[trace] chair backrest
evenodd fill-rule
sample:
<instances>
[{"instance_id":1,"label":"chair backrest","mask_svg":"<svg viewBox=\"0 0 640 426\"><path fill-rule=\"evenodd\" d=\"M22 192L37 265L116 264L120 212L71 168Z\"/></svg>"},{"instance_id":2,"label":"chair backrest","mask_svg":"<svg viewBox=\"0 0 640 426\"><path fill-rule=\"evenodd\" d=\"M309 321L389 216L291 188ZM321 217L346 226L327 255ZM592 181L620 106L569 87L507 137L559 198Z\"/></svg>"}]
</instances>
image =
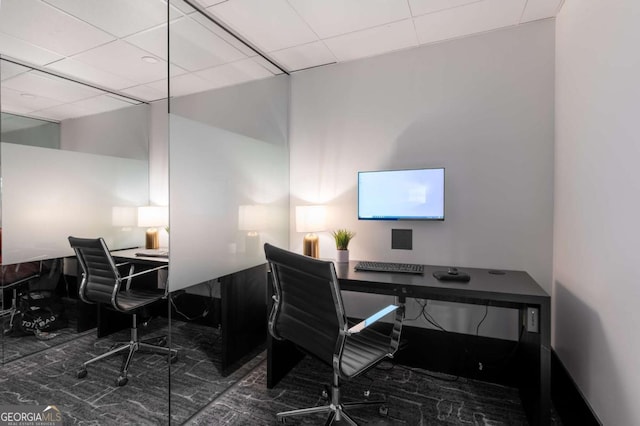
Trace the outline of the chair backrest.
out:
<instances>
[{"instance_id":1,"label":"chair backrest","mask_svg":"<svg viewBox=\"0 0 640 426\"><path fill-rule=\"evenodd\" d=\"M330 365L334 364L334 355L338 356L342 351L347 324L346 317L333 262L319 260L287 251L265 243L264 248L275 291L274 304L269 321L269 331L275 338L288 340Z\"/></svg>"},{"instance_id":2,"label":"chair backrest","mask_svg":"<svg viewBox=\"0 0 640 426\"><path fill-rule=\"evenodd\" d=\"M122 280L117 267L103 239L99 238L94 239L71 237L71 235L68 239L71 246L74 249L83 272L83 278L79 290L79 295L82 300L88 303L105 303L117 307L115 301L115 297L118 291Z\"/></svg>"}]
</instances>

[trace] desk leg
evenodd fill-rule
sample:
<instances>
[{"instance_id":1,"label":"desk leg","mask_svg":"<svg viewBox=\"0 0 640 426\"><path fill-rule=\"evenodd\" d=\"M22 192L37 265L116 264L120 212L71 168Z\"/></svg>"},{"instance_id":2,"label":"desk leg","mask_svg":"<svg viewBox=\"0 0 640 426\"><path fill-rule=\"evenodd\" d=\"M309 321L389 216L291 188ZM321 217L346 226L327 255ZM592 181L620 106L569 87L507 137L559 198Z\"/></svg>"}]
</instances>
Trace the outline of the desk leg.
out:
<instances>
[{"instance_id":1,"label":"desk leg","mask_svg":"<svg viewBox=\"0 0 640 426\"><path fill-rule=\"evenodd\" d=\"M520 327L524 327L518 357L518 364L521 375L519 379L519 390L525 411L532 425L549 425L551 404L550 389L550 308L548 304L540 305L539 333L526 332L526 321L527 309L523 308L520 312Z\"/></svg>"},{"instance_id":2,"label":"desk leg","mask_svg":"<svg viewBox=\"0 0 640 426\"><path fill-rule=\"evenodd\" d=\"M277 385L281 379L285 377L288 373L305 355L300 351L289 341L278 341L269 334L267 342L267 388L271 389Z\"/></svg>"},{"instance_id":3,"label":"desk leg","mask_svg":"<svg viewBox=\"0 0 640 426\"><path fill-rule=\"evenodd\" d=\"M238 362L254 350L265 343L267 324L267 312L264 298L266 282L266 265L262 265L220 278L221 288L221 317L222 339L222 373L225 377L238 367Z\"/></svg>"}]
</instances>

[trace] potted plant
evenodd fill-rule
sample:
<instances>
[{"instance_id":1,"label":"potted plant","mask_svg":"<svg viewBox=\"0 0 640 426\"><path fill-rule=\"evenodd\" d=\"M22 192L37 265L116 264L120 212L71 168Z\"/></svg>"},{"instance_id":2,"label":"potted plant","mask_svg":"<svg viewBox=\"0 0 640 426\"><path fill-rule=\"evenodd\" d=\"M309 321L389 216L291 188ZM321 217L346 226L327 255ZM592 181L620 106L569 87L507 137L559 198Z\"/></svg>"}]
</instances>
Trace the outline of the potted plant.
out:
<instances>
[{"instance_id":1,"label":"potted plant","mask_svg":"<svg viewBox=\"0 0 640 426\"><path fill-rule=\"evenodd\" d=\"M349 256L348 245L351 240L355 235L355 233L346 229L337 229L332 232L336 245L337 251L337 262L343 263L349 261Z\"/></svg>"}]
</instances>

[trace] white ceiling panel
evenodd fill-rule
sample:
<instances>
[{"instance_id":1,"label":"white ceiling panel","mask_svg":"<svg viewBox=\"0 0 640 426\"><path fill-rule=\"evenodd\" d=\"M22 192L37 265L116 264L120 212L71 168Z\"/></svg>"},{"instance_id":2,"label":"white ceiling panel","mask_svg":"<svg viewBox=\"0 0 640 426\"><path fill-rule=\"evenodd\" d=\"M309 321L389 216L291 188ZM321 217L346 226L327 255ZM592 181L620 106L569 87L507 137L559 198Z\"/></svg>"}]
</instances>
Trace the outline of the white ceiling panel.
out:
<instances>
[{"instance_id":1,"label":"white ceiling panel","mask_svg":"<svg viewBox=\"0 0 640 426\"><path fill-rule=\"evenodd\" d=\"M409 4L411 9L412 14L414 17L443 10L461 6L481 1L484 0L409 0Z\"/></svg>"},{"instance_id":2,"label":"white ceiling panel","mask_svg":"<svg viewBox=\"0 0 640 426\"><path fill-rule=\"evenodd\" d=\"M300 70L317 66L336 62L336 59L331 51L326 47L325 43L320 41L310 43L274 52L270 55L275 59L283 66L290 71Z\"/></svg>"},{"instance_id":3,"label":"white ceiling panel","mask_svg":"<svg viewBox=\"0 0 640 426\"><path fill-rule=\"evenodd\" d=\"M325 0L321 1L313 0L287 0L314 31L322 39L365 29L409 18L411 14L406 0Z\"/></svg>"},{"instance_id":4,"label":"white ceiling panel","mask_svg":"<svg viewBox=\"0 0 640 426\"><path fill-rule=\"evenodd\" d=\"M101 0L43 0L48 3L115 36L121 38L167 22L167 7L165 2L160 0L111 0L107 1ZM170 8L171 20L181 14L174 8Z\"/></svg>"},{"instance_id":5,"label":"white ceiling panel","mask_svg":"<svg viewBox=\"0 0 640 426\"><path fill-rule=\"evenodd\" d=\"M142 85L136 86L121 90L121 93L132 96L134 98L143 100L147 102L150 102L166 98L167 97L166 80L158 84L163 86L162 90L152 87L148 85Z\"/></svg>"},{"instance_id":6,"label":"white ceiling panel","mask_svg":"<svg viewBox=\"0 0 640 426\"><path fill-rule=\"evenodd\" d=\"M115 98L108 94L104 94L70 104L66 104L37 111L41 116L55 117L59 120L82 116L91 115L132 106L131 103Z\"/></svg>"},{"instance_id":7,"label":"white ceiling panel","mask_svg":"<svg viewBox=\"0 0 640 426\"><path fill-rule=\"evenodd\" d=\"M269 52L311 42L319 39L316 35L289 4L286 0L235 0L218 4L206 9L227 24L234 30L246 37L249 41L265 52Z\"/></svg>"},{"instance_id":8,"label":"white ceiling panel","mask_svg":"<svg viewBox=\"0 0 640 426\"><path fill-rule=\"evenodd\" d=\"M194 12L188 16L196 21L225 41L238 50L247 57L255 56L257 53L235 37L233 36L227 31L221 28L209 19L198 12ZM209 12L205 10L205 13L209 14Z\"/></svg>"},{"instance_id":9,"label":"white ceiling panel","mask_svg":"<svg viewBox=\"0 0 640 426\"><path fill-rule=\"evenodd\" d=\"M195 0L195 3L199 4L200 6L207 7L217 4L222 3L227 1L229 0Z\"/></svg>"},{"instance_id":10,"label":"white ceiling panel","mask_svg":"<svg viewBox=\"0 0 640 426\"><path fill-rule=\"evenodd\" d=\"M455 8L414 18L416 31L421 44L429 43L463 36L518 24L519 20L527 0L485 0Z\"/></svg>"},{"instance_id":11,"label":"white ceiling panel","mask_svg":"<svg viewBox=\"0 0 640 426\"><path fill-rule=\"evenodd\" d=\"M371 56L415 46L418 44L412 20L408 19L403 21L390 24L340 36L324 40L327 46L339 61L346 61Z\"/></svg>"},{"instance_id":12,"label":"white ceiling panel","mask_svg":"<svg viewBox=\"0 0 640 426\"><path fill-rule=\"evenodd\" d=\"M95 68L99 68L116 75L134 81L138 84L141 84L166 78L167 70L167 66L166 62L160 59L155 63L149 63L141 58L151 55L151 53L123 41L118 40L83 53L74 57L76 60L86 64Z\"/></svg>"},{"instance_id":13,"label":"white ceiling panel","mask_svg":"<svg viewBox=\"0 0 640 426\"><path fill-rule=\"evenodd\" d=\"M555 16L561 6L562 0L528 0L520 22L522 23Z\"/></svg>"},{"instance_id":14,"label":"white ceiling panel","mask_svg":"<svg viewBox=\"0 0 640 426\"><path fill-rule=\"evenodd\" d=\"M39 1L29 0L3 0L0 16L0 28L3 33L56 53L67 56L95 47L113 40L113 36L90 25L78 19L68 15L49 5Z\"/></svg>"},{"instance_id":15,"label":"white ceiling panel","mask_svg":"<svg viewBox=\"0 0 640 426\"><path fill-rule=\"evenodd\" d=\"M5 80L27 72L31 71L31 68L16 64L6 61L2 60L0 63L0 79Z\"/></svg>"},{"instance_id":16,"label":"white ceiling panel","mask_svg":"<svg viewBox=\"0 0 640 426\"><path fill-rule=\"evenodd\" d=\"M74 76L79 80L94 84L103 87L118 90L137 84L135 82L126 78L112 74L99 68L83 63L73 59L68 58L48 65L45 68L65 75Z\"/></svg>"},{"instance_id":17,"label":"white ceiling panel","mask_svg":"<svg viewBox=\"0 0 640 426\"><path fill-rule=\"evenodd\" d=\"M0 32L0 52L5 56L24 61L37 66L41 66L56 60L63 58L63 56L39 47L32 44Z\"/></svg>"},{"instance_id":18,"label":"white ceiling panel","mask_svg":"<svg viewBox=\"0 0 640 426\"><path fill-rule=\"evenodd\" d=\"M170 24L172 35L170 39L171 45L171 62L189 71L194 71L219 65L225 63L236 61L246 56L197 22L184 16ZM127 38L127 41L150 52L159 57L166 60L167 55L166 44L166 26L162 26L155 29Z\"/></svg>"},{"instance_id":19,"label":"white ceiling panel","mask_svg":"<svg viewBox=\"0 0 640 426\"><path fill-rule=\"evenodd\" d=\"M230 86L252 80L260 79L269 77L274 75L264 68L250 59L247 59L197 72L196 74L212 83L212 88Z\"/></svg>"},{"instance_id":20,"label":"white ceiling panel","mask_svg":"<svg viewBox=\"0 0 640 426\"><path fill-rule=\"evenodd\" d=\"M50 107L61 104L61 102L57 100L47 98L43 96L24 96L25 92L7 87L6 88L3 83L0 96L1 96L2 103L1 107L3 112L7 112L20 114L31 113L34 111ZM27 94L32 95L31 91Z\"/></svg>"},{"instance_id":21,"label":"white ceiling panel","mask_svg":"<svg viewBox=\"0 0 640 426\"><path fill-rule=\"evenodd\" d=\"M21 74L13 78L3 81L2 86L25 93L29 93L39 97L43 97L52 99L56 99L64 103L68 102L72 102L91 97L103 92L87 86L36 71Z\"/></svg>"}]
</instances>

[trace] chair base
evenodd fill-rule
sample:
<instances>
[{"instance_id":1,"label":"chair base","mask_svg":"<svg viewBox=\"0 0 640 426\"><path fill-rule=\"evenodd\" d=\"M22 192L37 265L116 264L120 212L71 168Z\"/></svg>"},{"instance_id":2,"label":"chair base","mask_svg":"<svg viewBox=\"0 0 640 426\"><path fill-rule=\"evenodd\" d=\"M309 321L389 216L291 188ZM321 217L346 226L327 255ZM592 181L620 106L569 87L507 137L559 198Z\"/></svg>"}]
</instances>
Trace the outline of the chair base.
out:
<instances>
[{"instance_id":1,"label":"chair base","mask_svg":"<svg viewBox=\"0 0 640 426\"><path fill-rule=\"evenodd\" d=\"M123 358L120 375L116 380L116 386L124 386L128 381L128 370L135 353L141 351L160 354L170 356L169 361L172 363L177 360L177 350L168 348L161 345L148 343L153 340L165 341L165 337L159 338L152 338L139 341L137 329L137 318L135 314L133 316L133 324L131 328L131 337L129 341L121 342L117 342L112 349L83 363L77 373L77 378L84 378L87 374L87 366L98 361L115 355L122 354Z\"/></svg>"},{"instance_id":2,"label":"chair base","mask_svg":"<svg viewBox=\"0 0 640 426\"><path fill-rule=\"evenodd\" d=\"M277 413L277 417L278 421L284 423L287 417L319 413L330 413L324 425L331 425L335 422L343 422L354 426L358 425L345 410L347 408L355 408L374 405L383 405L387 402L383 400L371 400L343 403L341 401L341 397L338 376L334 374L333 383L331 387L331 403L327 405L300 409L293 410Z\"/></svg>"}]
</instances>

